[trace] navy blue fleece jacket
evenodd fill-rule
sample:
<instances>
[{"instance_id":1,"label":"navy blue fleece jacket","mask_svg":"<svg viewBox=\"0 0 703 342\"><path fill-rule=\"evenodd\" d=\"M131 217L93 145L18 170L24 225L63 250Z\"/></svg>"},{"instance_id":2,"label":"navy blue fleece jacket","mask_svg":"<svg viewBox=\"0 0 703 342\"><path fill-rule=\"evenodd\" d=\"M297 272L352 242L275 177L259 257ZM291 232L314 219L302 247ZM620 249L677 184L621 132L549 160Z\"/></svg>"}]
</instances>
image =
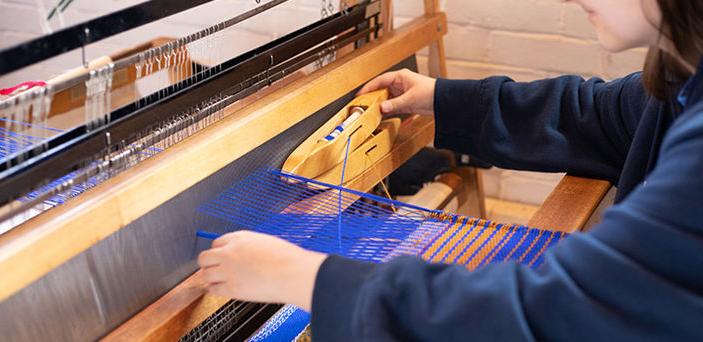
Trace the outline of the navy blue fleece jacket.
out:
<instances>
[{"instance_id":1,"label":"navy blue fleece jacket","mask_svg":"<svg viewBox=\"0 0 703 342\"><path fill-rule=\"evenodd\" d=\"M318 272L313 298L312 331L316 341L384 341L388 340L489 341L703 341L703 77L700 71L683 90L678 102L663 103L646 95L639 73L611 82L569 76L529 83L517 83L503 76L477 81L438 80L435 96L436 146L474 155L499 167L541 171L563 171L578 175L609 180L619 186L615 205L606 212L602 223L587 233L574 234L546 253L544 265L536 271L513 263L493 264L471 273L457 266L429 265L416 258L404 257L385 264L367 264L333 256L327 258Z\"/></svg>"}]
</instances>

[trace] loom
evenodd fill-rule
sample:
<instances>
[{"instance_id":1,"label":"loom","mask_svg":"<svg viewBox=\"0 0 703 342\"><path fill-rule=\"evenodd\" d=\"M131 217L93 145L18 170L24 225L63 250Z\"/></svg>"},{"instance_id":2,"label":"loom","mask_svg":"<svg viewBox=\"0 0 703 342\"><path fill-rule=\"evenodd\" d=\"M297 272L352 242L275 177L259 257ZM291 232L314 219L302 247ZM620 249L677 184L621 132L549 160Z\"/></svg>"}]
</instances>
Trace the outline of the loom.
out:
<instances>
[{"instance_id":1,"label":"loom","mask_svg":"<svg viewBox=\"0 0 703 342\"><path fill-rule=\"evenodd\" d=\"M403 203L366 193L429 142L433 134L433 119L410 114L382 121L378 105L388 95L381 91L355 100L354 93L364 83L384 71L401 68L417 69L415 52L429 46L428 68L433 77L446 75L442 38L448 27L436 1L424 0L426 15L393 29L390 0L342 1L337 12L329 1L323 1L323 18L255 48L211 63L199 60L194 47L206 52L215 48L205 40L245 21L272 15L288 0L253 1L240 14L181 38L158 37L139 46L93 60L34 87L1 100L2 122L0 139L0 336L11 341L62 340L70 341L97 340L263 341L304 339L309 315L291 306L236 301L205 294L194 257L209 245L209 238L241 228L267 232L312 249L375 262L385 261L399 254L413 254L434 262L452 262L473 269L494 261L516 260L537 268L544 250L566 236L564 230L583 228L610 186L568 176L561 187L589 202L567 200L557 190L547 203L573 202L573 209L557 211L547 206L530 225L557 228L558 232L497 223L441 211L450 200L459 198L477 217L484 214L478 171L470 168L441 176L439 182L450 189L437 200ZM154 0L129 7L0 51L0 75L4 74L210 2ZM149 93L138 93L135 83L159 73L169 80Z\"/></svg>"}]
</instances>

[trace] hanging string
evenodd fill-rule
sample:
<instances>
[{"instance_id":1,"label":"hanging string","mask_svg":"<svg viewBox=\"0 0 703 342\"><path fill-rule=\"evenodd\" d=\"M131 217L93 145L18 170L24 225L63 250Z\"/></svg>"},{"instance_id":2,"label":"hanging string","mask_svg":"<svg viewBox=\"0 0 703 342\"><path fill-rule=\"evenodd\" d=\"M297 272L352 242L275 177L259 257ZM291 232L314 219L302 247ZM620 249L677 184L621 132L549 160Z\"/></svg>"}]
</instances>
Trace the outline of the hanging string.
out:
<instances>
[{"instance_id":1,"label":"hanging string","mask_svg":"<svg viewBox=\"0 0 703 342\"><path fill-rule=\"evenodd\" d=\"M343 197L342 188L344 184L345 174L349 152L350 143L351 135L347 138L347 142L345 150L345 158L344 156L342 171L340 183L338 206L338 242L339 252L342 253L342 199Z\"/></svg>"},{"instance_id":2,"label":"hanging string","mask_svg":"<svg viewBox=\"0 0 703 342\"><path fill-rule=\"evenodd\" d=\"M386 185L382 176L378 170L377 165L374 163L372 161L368 154L366 154L366 157L371 164L371 168L373 169L376 174L376 175L379 180L385 195L389 200L393 200L393 199ZM393 203L390 203L392 209L394 213L397 213L397 209Z\"/></svg>"}]
</instances>

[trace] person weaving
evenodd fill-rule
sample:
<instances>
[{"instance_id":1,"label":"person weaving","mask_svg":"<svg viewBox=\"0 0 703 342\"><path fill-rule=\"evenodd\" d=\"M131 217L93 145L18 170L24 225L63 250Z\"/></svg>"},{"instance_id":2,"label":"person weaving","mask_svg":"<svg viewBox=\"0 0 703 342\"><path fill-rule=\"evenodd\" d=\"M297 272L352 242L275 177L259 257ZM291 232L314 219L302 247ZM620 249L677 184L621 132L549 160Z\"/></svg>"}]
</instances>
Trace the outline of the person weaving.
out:
<instances>
[{"instance_id":1,"label":"person weaving","mask_svg":"<svg viewBox=\"0 0 703 342\"><path fill-rule=\"evenodd\" d=\"M211 293L244 300L295 304L311 312L313 338L320 341L415 340L529 341L533 340L584 341L703 341L703 62L703 2L696 0L576 0L588 13L603 47L614 52L644 45L650 47L644 71L611 82L567 76L521 84L503 76L477 80L436 80L404 70L382 75L364 86L360 93L388 87L393 97L382 105L383 112L434 114L436 122L435 146L469 154L503 168L564 173L609 180L618 188L615 203L606 213L601 223L586 233L575 233L545 254L545 262L537 271L514 263L491 264L471 273L460 266L429 264L417 258L403 257L377 265L304 250L274 237L245 231L228 234L214 241L212 248L198 257Z\"/></svg>"}]
</instances>

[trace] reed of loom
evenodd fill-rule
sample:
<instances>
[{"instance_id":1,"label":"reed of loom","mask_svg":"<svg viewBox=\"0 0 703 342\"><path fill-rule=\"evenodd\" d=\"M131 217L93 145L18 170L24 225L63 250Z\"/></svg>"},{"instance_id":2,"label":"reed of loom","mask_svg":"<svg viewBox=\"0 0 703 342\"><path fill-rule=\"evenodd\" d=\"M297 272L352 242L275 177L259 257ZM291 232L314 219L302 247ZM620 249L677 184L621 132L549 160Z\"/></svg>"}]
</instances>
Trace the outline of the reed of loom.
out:
<instances>
[{"instance_id":1,"label":"reed of loom","mask_svg":"<svg viewBox=\"0 0 703 342\"><path fill-rule=\"evenodd\" d=\"M337 60L318 72L293 79L228 109L224 120L90 190L79 197L36 218L0 237L0 273L4 276L0 286L0 302L44 275L215 172L333 101L426 46L430 46L429 67L431 75L437 77L447 75L442 38L447 29L445 17L438 9L438 1L425 0L425 15L395 30L386 24L382 38L346 55L339 55ZM227 303L227 299L206 295L201 285L200 273L196 272L106 337L106 340L174 340L187 333ZM586 224L610 186L606 183L566 176L531 222L533 226L580 229ZM434 128L432 120L426 117L412 116L403 123L391 151L358 177L348 182L347 187L366 192L421 148L431 142ZM478 212L482 212L482 195L478 173L472 172L466 179L473 183L471 193ZM391 1L383 1L382 21L390 23ZM276 119L286 117L285 122Z\"/></svg>"}]
</instances>

